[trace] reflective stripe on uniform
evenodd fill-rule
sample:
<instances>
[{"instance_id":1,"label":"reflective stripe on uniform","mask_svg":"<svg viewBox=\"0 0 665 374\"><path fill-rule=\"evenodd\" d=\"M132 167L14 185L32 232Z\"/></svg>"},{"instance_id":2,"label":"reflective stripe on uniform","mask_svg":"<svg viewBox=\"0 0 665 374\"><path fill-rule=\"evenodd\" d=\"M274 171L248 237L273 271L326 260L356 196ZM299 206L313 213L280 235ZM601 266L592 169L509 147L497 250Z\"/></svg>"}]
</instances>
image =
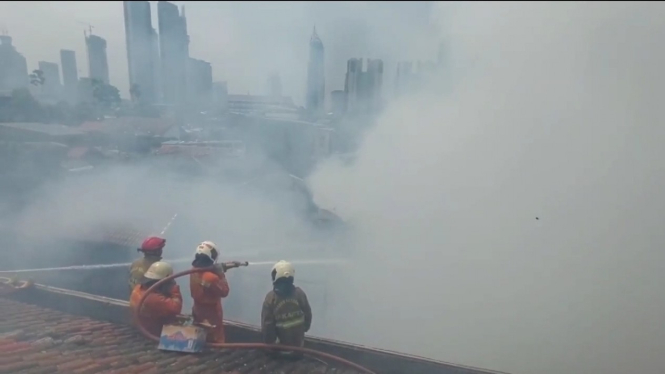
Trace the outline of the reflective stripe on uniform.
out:
<instances>
[{"instance_id":1,"label":"reflective stripe on uniform","mask_svg":"<svg viewBox=\"0 0 665 374\"><path fill-rule=\"evenodd\" d=\"M300 316L302 317L298 317L284 321L281 321L276 323L276 327L282 329L288 329L296 327L304 324L305 322L304 316Z\"/></svg>"}]
</instances>

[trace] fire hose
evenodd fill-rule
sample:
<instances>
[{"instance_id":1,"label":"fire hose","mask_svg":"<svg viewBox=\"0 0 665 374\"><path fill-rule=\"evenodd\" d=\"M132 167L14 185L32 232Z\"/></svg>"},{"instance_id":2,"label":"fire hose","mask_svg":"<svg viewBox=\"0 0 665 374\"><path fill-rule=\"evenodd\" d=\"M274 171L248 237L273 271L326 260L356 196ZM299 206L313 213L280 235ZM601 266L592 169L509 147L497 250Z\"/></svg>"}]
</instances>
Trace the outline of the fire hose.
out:
<instances>
[{"instance_id":1,"label":"fire hose","mask_svg":"<svg viewBox=\"0 0 665 374\"><path fill-rule=\"evenodd\" d=\"M287 346L276 344L252 343L206 343L210 347L224 349L248 349L290 351L302 353L322 359L336 362L366 374L375 374L374 372L364 367L339 357L326 353L303 347ZM214 267L208 268L195 268L174 274L157 282L148 289L143 295L139 301L137 307L132 311L134 319L138 328L142 335L153 341L160 341L159 337L151 333L142 325L139 317L139 313L148 295L156 291L158 287L165 283L180 277L195 273L201 273L207 271L214 271Z\"/></svg>"}]
</instances>

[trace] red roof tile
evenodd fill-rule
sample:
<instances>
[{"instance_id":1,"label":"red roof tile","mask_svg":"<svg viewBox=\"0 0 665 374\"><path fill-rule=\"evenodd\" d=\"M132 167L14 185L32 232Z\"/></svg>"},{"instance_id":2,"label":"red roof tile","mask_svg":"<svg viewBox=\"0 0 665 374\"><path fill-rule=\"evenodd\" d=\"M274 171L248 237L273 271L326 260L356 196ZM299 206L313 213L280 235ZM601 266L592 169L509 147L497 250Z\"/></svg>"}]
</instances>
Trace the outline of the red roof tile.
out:
<instances>
[{"instance_id":1,"label":"red roof tile","mask_svg":"<svg viewBox=\"0 0 665 374\"><path fill-rule=\"evenodd\" d=\"M310 374L345 373L352 374L356 372L330 366L320 361L308 358L295 362L270 359L262 352L251 350L217 350L194 354L185 354L161 351L156 348L156 344L142 337L130 326L120 325L76 316L15 301L0 298L0 372L33 374L40 373L75 373L82 374L139 373L143 374L152 373L255 373Z\"/></svg>"}]
</instances>

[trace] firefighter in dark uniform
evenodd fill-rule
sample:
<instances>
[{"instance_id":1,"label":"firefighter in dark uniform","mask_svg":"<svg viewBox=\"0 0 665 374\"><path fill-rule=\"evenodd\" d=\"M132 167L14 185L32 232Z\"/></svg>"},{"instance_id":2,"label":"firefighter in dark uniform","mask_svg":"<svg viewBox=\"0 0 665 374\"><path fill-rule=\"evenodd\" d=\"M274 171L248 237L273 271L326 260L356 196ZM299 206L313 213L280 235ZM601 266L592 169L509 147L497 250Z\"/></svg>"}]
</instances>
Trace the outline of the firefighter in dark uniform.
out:
<instances>
[{"instance_id":1,"label":"firefighter in dark uniform","mask_svg":"<svg viewBox=\"0 0 665 374\"><path fill-rule=\"evenodd\" d=\"M303 347L305 333L310 329L312 321L312 311L305 293L302 289L294 285L294 277L295 271L293 265L285 261L280 261L274 265L271 274L274 289L266 295L263 305L261 323L264 342L268 344L278 343L282 345ZM291 356L299 357L301 355L295 354Z\"/></svg>"}]
</instances>

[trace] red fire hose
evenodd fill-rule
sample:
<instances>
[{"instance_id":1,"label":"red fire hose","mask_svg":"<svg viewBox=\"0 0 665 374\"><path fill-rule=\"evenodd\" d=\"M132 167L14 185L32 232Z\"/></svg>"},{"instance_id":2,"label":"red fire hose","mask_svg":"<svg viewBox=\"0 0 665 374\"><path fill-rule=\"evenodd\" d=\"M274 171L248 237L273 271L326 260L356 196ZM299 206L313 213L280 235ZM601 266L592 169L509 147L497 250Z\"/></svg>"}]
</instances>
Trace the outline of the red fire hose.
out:
<instances>
[{"instance_id":1,"label":"red fire hose","mask_svg":"<svg viewBox=\"0 0 665 374\"><path fill-rule=\"evenodd\" d=\"M374 372L357 364L336 356L314 350L309 348L258 343L207 343L207 346L222 349L254 349L269 350L292 351L298 352L323 359L336 362L366 374L375 374ZM140 300L136 308L132 311L134 319L139 330L145 337L154 341L159 341L159 337L152 334L141 324L138 311L140 311L148 295L155 291L160 285L177 278L194 273L199 273L207 271L214 271L213 268L194 268L178 273L174 274L159 281L150 287L144 294Z\"/></svg>"}]
</instances>

